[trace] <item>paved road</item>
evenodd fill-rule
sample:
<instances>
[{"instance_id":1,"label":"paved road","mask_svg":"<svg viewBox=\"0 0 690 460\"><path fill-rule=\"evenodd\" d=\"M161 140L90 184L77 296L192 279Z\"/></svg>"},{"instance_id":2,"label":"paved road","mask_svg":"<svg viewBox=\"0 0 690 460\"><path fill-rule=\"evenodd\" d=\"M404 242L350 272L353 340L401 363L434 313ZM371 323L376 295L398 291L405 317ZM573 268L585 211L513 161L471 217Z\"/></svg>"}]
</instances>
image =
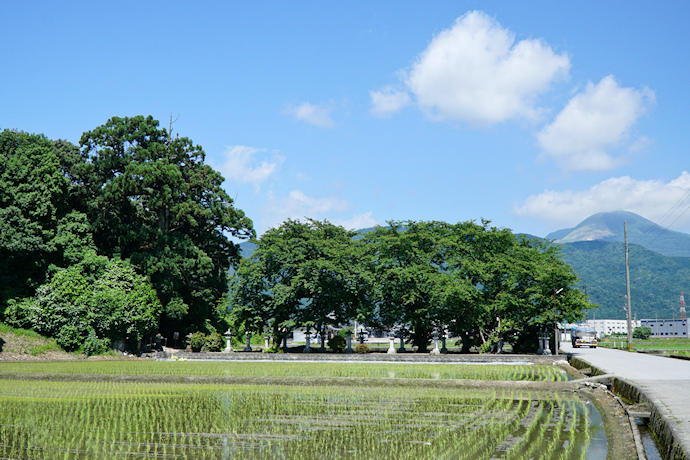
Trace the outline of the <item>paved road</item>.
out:
<instances>
[{"instance_id":1,"label":"paved road","mask_svg":"<svg viewBox=\"0 0 690 460\"><path fill-rule=\"evenodd\" d=\"M561 343L561 352L571 353L599 368L638 385L649 399L655 402L662 413L666 412L667 417L675 422L676 431L684 448L686 453L690 454L690 361L616 350L599 348L593 349L583 348L573 349L570 343Z\"/></svg>"}]
</instances>

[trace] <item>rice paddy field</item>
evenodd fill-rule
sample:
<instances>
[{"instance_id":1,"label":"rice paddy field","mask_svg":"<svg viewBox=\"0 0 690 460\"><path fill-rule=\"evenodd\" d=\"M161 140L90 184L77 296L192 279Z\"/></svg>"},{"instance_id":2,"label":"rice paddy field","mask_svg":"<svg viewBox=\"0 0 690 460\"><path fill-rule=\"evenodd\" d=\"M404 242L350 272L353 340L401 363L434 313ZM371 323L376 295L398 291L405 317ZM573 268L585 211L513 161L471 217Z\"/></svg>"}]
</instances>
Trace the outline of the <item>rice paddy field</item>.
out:
<instances>
[{"instance_id":1,"label":"rice paddy field","mask_svg":"<svg viewBox=\"0 0 690 460\"><path fill-rule=\"evenodd\" d=\"M31 363L0 363L0 458L91 459L113 458L228 459L461 459L586 458L592 437L601 436L601 428L592 425L593 407L571 391L542 391L529 389L532 382L562 382L567 377L555 366L362 363L246 362L171 362L134 360L126 361ZM486 385L441 387L430 385L435 381L485 380ZM252 376L252 384L215 383L218 376ZM492 387L491 381L517 381L515 388ZM195 382L165 380L165 376L196 377ZM142 376L146 379L114 380L112 376ZM366 378L367 384L352 385L352 378ZM380 384L376 382L400 381L399 385ZM290 384L278 383L288 376Z\"/></svg>"}]
</instances>

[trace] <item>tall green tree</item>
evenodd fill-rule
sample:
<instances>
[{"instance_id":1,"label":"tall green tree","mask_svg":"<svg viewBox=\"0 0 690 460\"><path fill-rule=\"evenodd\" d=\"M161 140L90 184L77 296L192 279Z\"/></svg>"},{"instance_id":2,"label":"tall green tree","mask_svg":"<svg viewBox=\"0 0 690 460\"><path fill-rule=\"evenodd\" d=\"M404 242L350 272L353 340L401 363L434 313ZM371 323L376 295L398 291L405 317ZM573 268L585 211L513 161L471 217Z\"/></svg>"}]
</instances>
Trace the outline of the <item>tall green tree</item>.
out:
<instances>
[{"instance_id":1,"label":"tall green tree","mask_svg":"<svg viewBox=\"0 0 690 460\"><path fill-rule=\"evenodd\" d=\"M449 255L444 272L443 308L451 331L463 337L463 349L468 352L469 346L478 345L485 351L496 349L497 344L504 341L519 345L536 346L537 342L534 335L539 328L553 328L554 321L574 321L581 318L585 310L592 307L577 287L578 278L570 267L563 262L558 248L539 240L516 236L509 229L490 227L488 221L482 221L482 225L471 222L458 223L451 234Z\"/></svg>"},{"instance_id":2,"label":"tall green tree","mask_svg":"<svg viewBox=\"0 0 690 460\"><path fill-rule=\"evenodd\" d=\"M46 280L46 275L51 267L64 267L81 259L86 251L94 248L87 217L70 205L71 183L67 170L81 161L80 157L67 159L66 153L70 144L64 141L53 142L44 136L8 130L0 131L0 315L9 299L33 295L36 288Z\"/></svg>"},{"instance_id":3,"label":"tall green tree","mask_svg":"<svg viewBox=\"0 0 690 460\"><path fill-rule=\"evenodd\" d=\"M253 235L252 223L221 187L224 177L204 162L205 152L186 137L173 137L151 117L136 116L123 118L113 117L103 125L83 134L80 142L82 155L88 158L89 168L75 172L88 196L88 211L97 247L104 254L128 259L150 278L164 307L160 328L166 333L204 328L208 321L218 324L222 315L221 304L226 294L228 269L239 262L238 246L231 239L246 239Z\"/></svg>"},{"instance_id":4,"label":"tall green tree","mask_svg":"<svg viewBox=\"0 0 690 460\"><path fill-rule=\"evenodd\" d=\"M339 325L345 323L358 314L366 288L359 266L359 260L352 237L356 234L328 222L309 219L304 222L288 219L280 227L269 230L256 241L257 248L250 258L243 260L232 283L231 295L235 322L253 330L270 329L278 341L288 332L299 326L309 326L321 331L328 325Z\"/></svg>"},{"instance_id":5,"label":"tall green tree","mask_svg":"<svg viewBox=\"0 0 690 460\"><path fill-rule=\"evenodd\" d=\"M372 297L374 301L371 310L370 322L377 322L386 327L405 327L411 329L413 342L421 352L426 350L434 328L441 325L443 318L439 305L438 294L445 262L442 243L449 233L448 225L441 222L390 221L387 227L376 227L374 231L367 233L361 241L366 248L372 283Z\"/></svg>"}]
</instances>

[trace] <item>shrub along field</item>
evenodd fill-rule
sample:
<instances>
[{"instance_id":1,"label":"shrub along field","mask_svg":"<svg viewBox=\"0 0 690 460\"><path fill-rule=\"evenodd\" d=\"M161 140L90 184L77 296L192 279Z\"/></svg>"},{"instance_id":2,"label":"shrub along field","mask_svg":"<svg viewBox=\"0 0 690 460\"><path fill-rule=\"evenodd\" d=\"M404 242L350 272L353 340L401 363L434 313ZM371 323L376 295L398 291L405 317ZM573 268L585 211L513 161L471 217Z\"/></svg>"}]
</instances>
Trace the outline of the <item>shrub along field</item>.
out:
<instances>
[{"instance_id":1,"label":"shrub along field","mask_svg":"<svg viewBox=\"0 0 690 460\"><path fill-rule=\"evenodd\" d=\"M592 408L570 391L533 391L523 384L509 390L493 388L488 382L482 388L437 388L428 379L514 379L558 382L564 379L563 373L548 366L497 366L429 364L393 364L156 362L135 360L102 362L0 363L0 457L19 458L265 458L397 458L401 459L450 458L584 458L593 431L588 422ZM213 384L202 377L232 374L256 376L258 384ZM350 385L350 377L376 378L380 381L400 379L401 385ZM173 383L161 380L163 376L197 376L197 383ZM148 380L107 380L112 375L147 375ZM272 383L271 377L301 377L290 385ZM55 377L68 378L80 375L80 379L59 381ZM324 384L299 384L322 380ZM323 380L325 374L335 378Z\"/></svg>"}]
</instances>

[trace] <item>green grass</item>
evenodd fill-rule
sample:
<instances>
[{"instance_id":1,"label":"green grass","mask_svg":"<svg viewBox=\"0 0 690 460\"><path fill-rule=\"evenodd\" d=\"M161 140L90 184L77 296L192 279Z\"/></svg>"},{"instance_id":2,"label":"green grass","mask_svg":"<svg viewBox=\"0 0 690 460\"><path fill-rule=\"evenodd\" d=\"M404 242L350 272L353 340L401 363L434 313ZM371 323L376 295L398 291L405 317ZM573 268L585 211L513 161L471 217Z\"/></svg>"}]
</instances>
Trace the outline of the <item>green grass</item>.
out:
<instances>
[{"instance_id":1,"label":"green grass","mask_svg":"<svg viewBox=\"0 0 690 460\"><path fill-rule=\"evenodd\" d=\"M0 322L0 337L9 341L10 337L18 338L21 344L13 346L7 343L2 346L2 351L8 351L18 353L24 353L36 356L52 351L63 351L61 347L57 344L55 340L47 338L32 330L11 327L4 323Z\"/></svg>"},{"instance_id":2,"label":"green grass","mask_svg":"<svg viewBox=\"0 0 690 460\"><path fill-rule=\"evenodd\" d=\"M554 366L524 365L428 364L392 363L319 363L212 361L161 361L139 360L109 360L105 361L77 361L55 362L0 363L0 372L19 372L73 374L175 375L217 376L294 377L332 378L345 377L375 378L510 380L549 381L563 381L568 379L565 372Z\"/></svg>"},{"instance_id":3,"label":"green grass","mask_svg":"<svg viewBox=\"0 0 690 460\"><path fill-rule=\"evenodd\" d=\"M682 355L690 351L690 338L651 338L646 340L638 339L633 339L633 349L640 351L662 351L667 353L678 354ZM607 337L604 341L599 341L598 345L607 348L613 348L615 342L616 348L627 349L627 338L624 336L618 336L614 337Z\"/></svg>"}]
</instances>

